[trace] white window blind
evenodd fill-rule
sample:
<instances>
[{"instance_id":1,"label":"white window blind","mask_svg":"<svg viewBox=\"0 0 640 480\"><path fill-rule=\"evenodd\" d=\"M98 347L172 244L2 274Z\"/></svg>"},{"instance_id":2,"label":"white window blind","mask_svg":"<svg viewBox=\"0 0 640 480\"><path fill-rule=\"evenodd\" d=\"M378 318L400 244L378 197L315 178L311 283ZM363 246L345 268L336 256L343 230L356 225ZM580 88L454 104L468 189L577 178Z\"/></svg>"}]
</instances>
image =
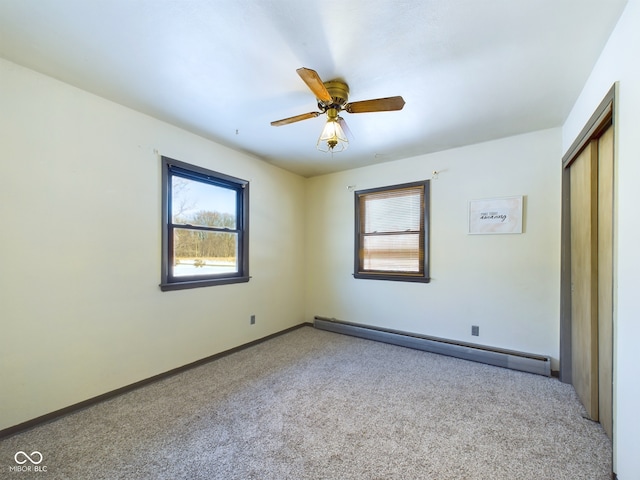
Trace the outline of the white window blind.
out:
<instances>
[{"instance_id":1,"label":"white window blind","mask_svg":"<svg viewBox=\"0 0 640 480\"><path fill-rule=\"evenodd\" d=\"M420 275L424 274L425 237L425 189L423 183L415 186L385 189L359 195L359 272L369 273L384 272Z\"/></svg>"}]
</instances>

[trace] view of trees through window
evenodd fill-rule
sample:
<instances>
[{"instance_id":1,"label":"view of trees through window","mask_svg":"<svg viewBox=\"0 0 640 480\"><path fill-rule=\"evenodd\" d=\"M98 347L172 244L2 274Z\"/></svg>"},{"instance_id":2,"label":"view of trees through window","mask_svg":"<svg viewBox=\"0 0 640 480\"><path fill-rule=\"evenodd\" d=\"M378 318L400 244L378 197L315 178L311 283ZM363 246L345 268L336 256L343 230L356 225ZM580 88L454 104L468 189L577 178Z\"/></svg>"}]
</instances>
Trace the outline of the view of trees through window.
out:
<instances>
[{"instance_id":1,"label":"view of trees through window","mask_svg":"<svg viewBox=\"0 0 640 480\"><path fill-rule=\"evenodd\" d=\"M220 273L236 272L238 268L237 260L238 242L236 211L237 194L235 190L173 175L172 180L173 263L173 275L178 276L208 275Z\"/></svg>"}]
</instances>

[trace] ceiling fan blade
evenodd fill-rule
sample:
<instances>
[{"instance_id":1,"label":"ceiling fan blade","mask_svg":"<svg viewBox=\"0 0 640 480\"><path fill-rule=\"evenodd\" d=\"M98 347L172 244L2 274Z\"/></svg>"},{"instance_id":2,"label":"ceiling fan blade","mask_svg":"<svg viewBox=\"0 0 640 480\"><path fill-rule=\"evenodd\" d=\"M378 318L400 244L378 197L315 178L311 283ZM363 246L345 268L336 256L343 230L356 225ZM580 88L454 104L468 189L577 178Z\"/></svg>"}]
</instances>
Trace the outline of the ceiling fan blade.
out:
<instances>
[{"instance_id":1,"label":"ceiling fan blade","mask_svg":"<svg viewBox=\"0 0 640 480\"><path fill-rule=\"evenodd\" d=\"M391 111L401 110L404 107L405 103L404 99L400 96L394 96L396 97L391 97L369 100L360 101L346 104L343 109L350 113L364 113L368 112Z\"/></svg>"},{"instance_id":2,"label":"ceiling fan blade","mask_svg":"<svg viewBox=\"0 0 640 480\"><path fill-rule=\"evenodd\" d=\"M308 113L302 114L271 122L271 126L280 126L289 124L308 119L318 117L322 112L310 112Z\"/></svg>"},{"instance_id":3,"label":"ceiling fan blade","mask_svg":"<svg viewBox=\"0 0 640 480\"><path fill-rule=\"evenodd\" d=\"M302 67L296 70L299 75L309 88L319 100L326 103L332 103L332 98L318 74L314 70Z\"/></svg>"},{"instance_id":4,"label":"ceiling fan blade","mask_svg":"<svg viewBox=\"0 0 640 480\"><path fill-rule=\"evenodd\" d=\"M353 135L348 126L346 122L342 117L338 116L338 122L343 131L347 137L348 140L351 141L353 140Z\"/></svg>"}]
</instances>

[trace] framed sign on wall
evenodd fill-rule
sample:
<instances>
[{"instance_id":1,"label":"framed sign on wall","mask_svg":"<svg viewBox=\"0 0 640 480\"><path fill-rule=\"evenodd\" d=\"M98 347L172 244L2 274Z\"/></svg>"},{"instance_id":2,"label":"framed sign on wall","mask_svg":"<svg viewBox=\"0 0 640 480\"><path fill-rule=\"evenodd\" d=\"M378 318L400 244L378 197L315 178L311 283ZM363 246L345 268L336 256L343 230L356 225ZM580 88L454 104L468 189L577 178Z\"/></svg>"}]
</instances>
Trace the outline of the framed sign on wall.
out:
<instances>
[{"instance_id":1,"label":"framed sign on wall","mask_svg":"<svg viewBox=\"0 0 640 480\"><path fill-rule=\"evenodd\" d=\"M469 234L505 234L522 233L523 229L523 195L517 196L472 200L469 203Z\"/></svg>"}]
</instances>

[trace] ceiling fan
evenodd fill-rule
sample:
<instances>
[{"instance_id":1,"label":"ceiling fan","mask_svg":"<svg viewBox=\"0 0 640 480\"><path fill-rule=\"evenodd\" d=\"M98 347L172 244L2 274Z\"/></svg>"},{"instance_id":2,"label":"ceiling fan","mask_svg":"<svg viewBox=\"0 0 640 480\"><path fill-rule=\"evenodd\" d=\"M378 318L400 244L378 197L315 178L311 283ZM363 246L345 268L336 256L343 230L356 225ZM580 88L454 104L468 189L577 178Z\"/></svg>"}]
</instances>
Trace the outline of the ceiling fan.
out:
<instances>
[{"instance_id":1,"label":"ceiling fan","mask_svg":"<svg viewBox=\"0 0 640 480\"><path fill-rule=\"evenodd\" d=\"M327 122L318 140L317 147L320 151L331 152L337 152L346 149L348 145L348 141L345 131L349 132L346 122L338 115L342 111L349 113L359 113L401 110L405 104L404 99L400 96L391 97L360 101L348 103L349 86L344 82L339 80L323 82L316 71L304 67L296 70L298 74L316 97L319 110L294 116L271 122L271 126L281 126L316 117L322 114L327 114Z\"/></svg>"}]
</instances>

